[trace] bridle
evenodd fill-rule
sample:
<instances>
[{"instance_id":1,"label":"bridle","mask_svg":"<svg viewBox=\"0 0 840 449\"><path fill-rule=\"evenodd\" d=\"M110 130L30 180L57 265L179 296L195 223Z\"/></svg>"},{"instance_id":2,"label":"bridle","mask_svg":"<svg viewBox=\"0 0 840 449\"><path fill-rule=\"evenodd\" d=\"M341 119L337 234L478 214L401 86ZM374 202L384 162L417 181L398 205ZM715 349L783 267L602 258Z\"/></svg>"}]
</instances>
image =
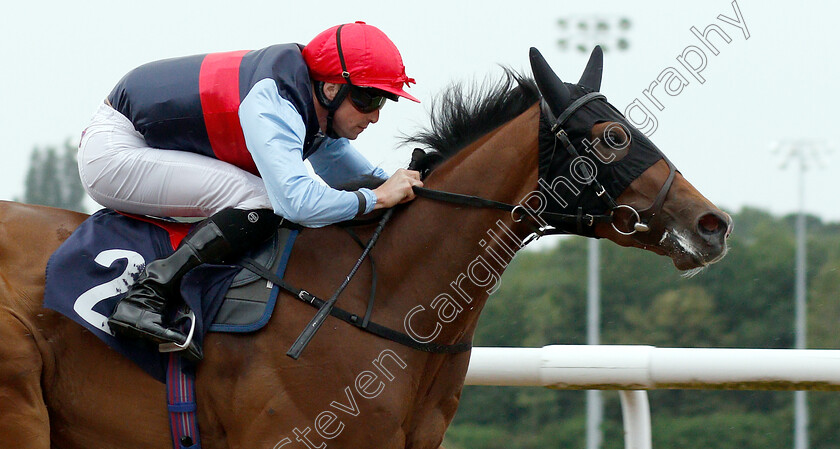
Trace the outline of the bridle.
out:
<instances>
[{"instance_id":1,"label":"bridle","mask_svg":"<svg viewBox=\"0 0 840 449\"><path fill-rule=\"evenodd\" d=\"M591 184L595 191L596 196L600 198L608 208L608 216L614 217L614 213L622 208L631 212L636 220L631 231L623 231L615 225L614 219L609 221L615 231L623 235L631 235L637 232L649 232L651 219L660 212L666 197L675 178L676 168L668 158L662 155L669 168L669 175L649 208L636 211L633 206L618 204L594 176L589 173L585 173L586 179L592 179ZM555 135L555 145L559 141L572 157L580 157L580 154L569 139L563 126L574 113L588 102L600 99L606 101L606 97L597 91L586 94L579 98L566 108L556 120L550 131ZM584 164L582 170L589 170Z\"/></svg>"},{"instance_id":2,"label":"bridle","mask_svg":"<svg viewBox=\"0 0 840 449\"><path fill-rule=\"evenodd\" d=\"M553 223L574 225L579 234L586 227L591 228L600 223L610 223L615 231L625 236L651 231L650 222L661 211L666 197L675 179L676 169L669 159L662 155L671 172L649 208L638 210L629 205L617 203L585 165L581 165L585 179L591 179L590 185L595 189L595 194L607 207L607 212L603 214L586 214L580 206L576 214L566 214L533 210L530 206L521 204L515 205L491 200L475 196L440 191L419 187L414 187L415 194L424 198L474 207L493 208L511 212L514 222L522 222L526 216L534 217L538 216ZM577 99L558 116L551 128L551 132L554 136L554 145L549 164L554 158L556 146L558 141L573 159L581 156L569 138L564 125L580 108L592 101L601 99L606 101L606 97L598 92L590 92ZM625 231L615 225L615 213L623 209L629 211L635 219L632 231ZM547 227L539 223L531 223L535 238L545 235L568 234L567 230L555 226ZM551 114L546 108L546 113Z\"/></svg>"}]
</instances>

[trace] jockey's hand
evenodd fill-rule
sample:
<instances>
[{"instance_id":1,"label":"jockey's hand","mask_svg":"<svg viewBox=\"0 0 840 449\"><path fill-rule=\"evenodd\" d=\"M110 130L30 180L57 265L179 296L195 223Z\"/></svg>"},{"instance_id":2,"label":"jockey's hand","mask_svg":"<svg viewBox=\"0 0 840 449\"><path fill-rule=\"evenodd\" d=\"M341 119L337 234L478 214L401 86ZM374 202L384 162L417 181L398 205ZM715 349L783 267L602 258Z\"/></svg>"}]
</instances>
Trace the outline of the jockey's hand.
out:
<instances>
[{"instance_id":1,"label":"jockey's hand","mask_svg":"<svg viewBox=\"0 0 840 449\"><path fill-rule=\"evenodd\" d=\"M393 175L380 186L373 191L377 198L374 209L389 208L399 204L413 200L416 197L411 187L416 186L422 187L423 183L420 179L420 173L417 171L402 169L398 169Z\"/></svg>"}]
</instances>

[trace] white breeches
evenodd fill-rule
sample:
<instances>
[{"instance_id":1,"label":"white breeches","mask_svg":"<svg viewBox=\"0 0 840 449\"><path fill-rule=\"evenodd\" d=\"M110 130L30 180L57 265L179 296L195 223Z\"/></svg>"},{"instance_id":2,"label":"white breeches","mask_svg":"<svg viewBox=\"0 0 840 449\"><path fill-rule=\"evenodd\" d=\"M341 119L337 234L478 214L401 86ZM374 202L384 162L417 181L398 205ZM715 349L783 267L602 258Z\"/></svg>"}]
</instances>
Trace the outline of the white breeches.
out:
<instances>
[{"instance_id":1,"label":"white breeches","mask_svg":"<svg viewBox=\"0 0 840 449\"><path fill-rule=\"evenodd\" d=\"M79 173L85 189L94 200L105 207L129 213L167 217L207 217L220 210L229 207L244 209L272 208L261 178L226 162L189 152L151 148L127 118L108 105L102 104L95 113L81 140L78 155Z\"/></svg>"}]
</instances>

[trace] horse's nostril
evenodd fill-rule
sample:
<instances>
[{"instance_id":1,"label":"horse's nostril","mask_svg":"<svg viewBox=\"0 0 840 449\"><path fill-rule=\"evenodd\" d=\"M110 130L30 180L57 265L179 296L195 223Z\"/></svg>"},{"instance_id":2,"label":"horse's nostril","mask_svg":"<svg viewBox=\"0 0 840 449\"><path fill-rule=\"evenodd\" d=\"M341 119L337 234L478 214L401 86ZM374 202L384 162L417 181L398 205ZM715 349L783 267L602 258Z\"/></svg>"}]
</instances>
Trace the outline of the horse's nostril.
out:
<instances>
[{"instance_id":1,"label":"horse's nostril","mask_svg":"<svg viewBox=\"0 0 840 449\"><path fill-rule=\"evenodd\" d=\"M702 216L698 221L698 227L700 232L704 234L710 235L722 233L727 229L727 224L722 218L713 213L709 213Z\"/></svg>"}]
</instances>

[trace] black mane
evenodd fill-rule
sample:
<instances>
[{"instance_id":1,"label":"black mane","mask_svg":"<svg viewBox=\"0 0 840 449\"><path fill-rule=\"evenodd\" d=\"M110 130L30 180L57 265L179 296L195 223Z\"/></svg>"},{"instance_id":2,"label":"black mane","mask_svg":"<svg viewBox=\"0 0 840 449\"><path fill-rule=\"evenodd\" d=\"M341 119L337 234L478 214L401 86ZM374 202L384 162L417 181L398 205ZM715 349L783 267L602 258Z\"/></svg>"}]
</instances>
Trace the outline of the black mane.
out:
<instances>
[{"instance_id":1,"label":"black mane","mask_svg":"<svg viewBox=\"0 0 840 449\"><path fill-rule=\"evenodd\" d=\"M432 104L431 125L414 136L405 138L406 143L422 145L439 153L438 157L445 160L472 142L496 128L518 116L539 101L541 95L533 79L525 77L505 67L503 80L492 82L486 80L481 85L471 84L455 84L446 89Z\"/></svg>"},{"instance_id":2,"label":"black mane","mask_svg":"<svg viewBox=\"0 0 840 449\"><path fill-rule=\"evenodd\" d=\"M505 67L503 79L491 81L486 80L480 85L474 84L455 84L446 89L437 99L433 101L429 127L422 130L415 135L403 138L405 143L423 146L433 151L421 156L416 154L412 157L415 170L421 171L424 176L442 162L452 156L472 142L523 113L539 100L541 96L534 80L523 76ZM370 175L355 179L336 188L344 190L356 190L363 187L374 189L385 181Z\"/></svg>"}]
</instances>

